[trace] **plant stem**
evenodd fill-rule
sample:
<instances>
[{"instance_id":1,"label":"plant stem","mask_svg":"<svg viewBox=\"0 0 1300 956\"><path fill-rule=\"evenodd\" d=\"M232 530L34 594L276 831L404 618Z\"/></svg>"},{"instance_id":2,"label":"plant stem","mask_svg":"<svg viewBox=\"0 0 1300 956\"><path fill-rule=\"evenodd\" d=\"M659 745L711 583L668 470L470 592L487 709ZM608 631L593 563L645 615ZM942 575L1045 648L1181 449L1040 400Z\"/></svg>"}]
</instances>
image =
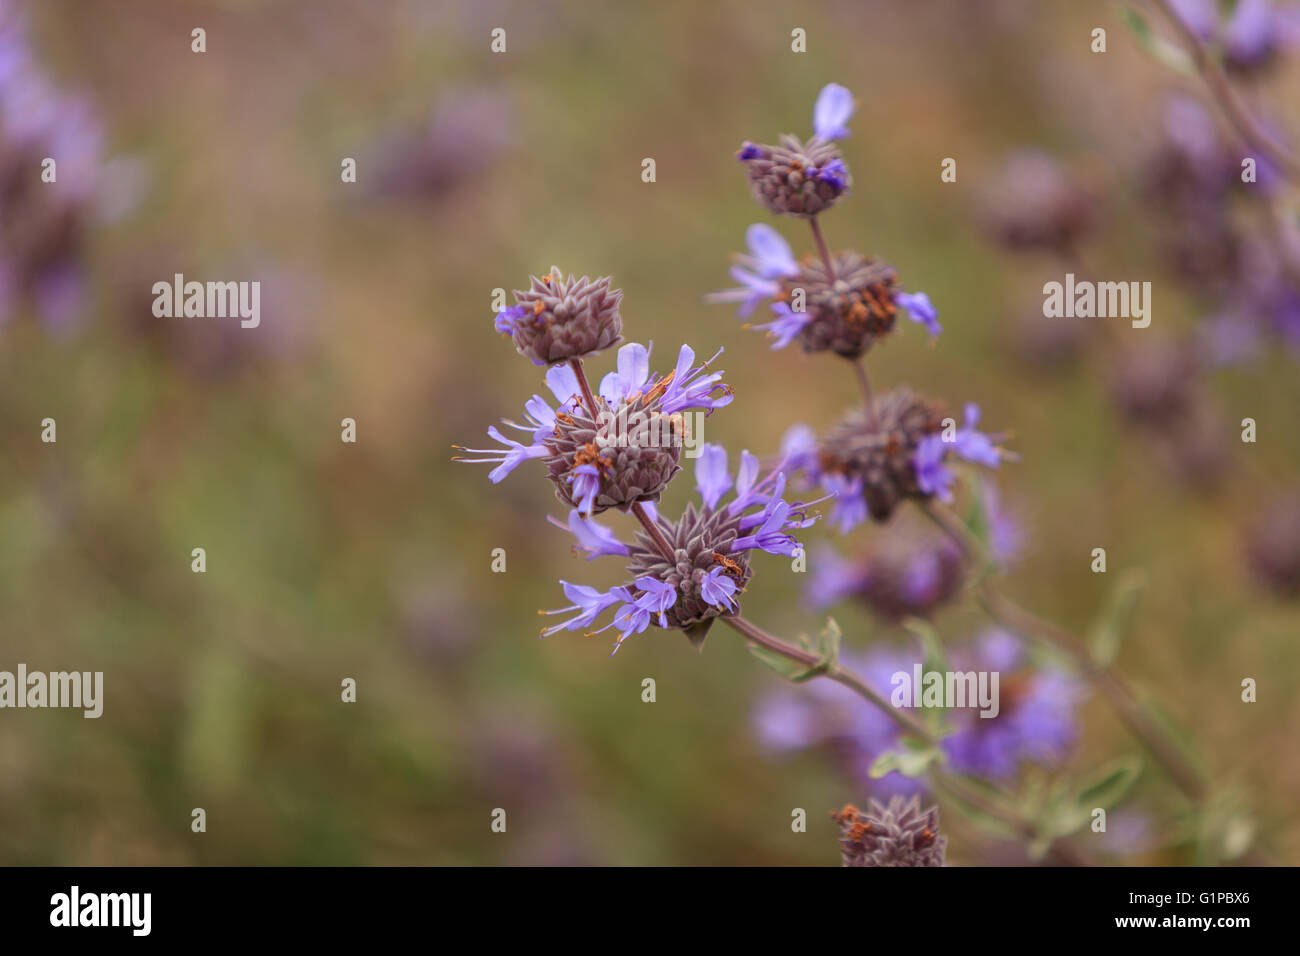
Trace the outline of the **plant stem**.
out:
<instances>
[{"instance_id":1,"label":"plant stem","mask_svg":"<svg viewBox=\"0 0 1300 956\"><path fill-rule=\"evenodd\" d=\"M1024 638L1040 640L1063 652L1073 660L1086 678L1107 700L1127 727L1148 749L1187 798L1197 804L1207 797L1208 785L1202 774L1187 758L1177 744L1152 716L1123 678L1109 666L1101 666L1094 661L1082 641L1071 632L1039 617L1007 598L984 576L977 583L981 603L990 617ZM921 506L923 511L956 542L968 559L988 560L987 550L969 531L957 516L932 498Z\"/></svg>"},{"instance_id":2,"label":"plant stem","mask_svg":"<svg viewBox=\"0 0 1300 956\"><path fill-rule=\"evenodd\" d=\"M865 354L851 361L863 396L863 406L866 412L869 423L873 429L876 423L876 414L874 408L873 394L866 367Z\"/></svg>"},{"instance_id":3,"label":"plant stem","mask_svg":"<svg viewBox=\"0 0 1300 956\"><path fill-rule=\"evenodd\" d=\"M1014 829L1022 838L1031 839L1037 837L1037 830L1031 821L1026 820L1009 808L998 804L964 783L960 778L935 767L930 772L935 785ZM857 674L836 664L821 675L850 689L884 713L904 731L918 737L934 747L940 740L923 724L901 709L894 707L865 683ZM818 655L773 635L737 614L719 618L754 644L807 667L812 667L822 662ZM1062 839L1057 839L1050 845L1049 852L1058 862L1072 866L1089 866L1090 861Z\"/></svg>"},{"instance_id":4,"label":"plant stem","mask_svg":"<svg viewBox=\"0 0 1300 956\"><path fill-rule=\"evenodd\" d=\"M646 511L642 503L638 501L633 504L631 510L643 526L661 554L671 565L675 560L675 550L654 521Z\"/></svg>"},{"instance_id":5,"label":"plant stem","mask_svg":"<svg viewBox=\"0 0 1300 956\"><path fill-rule=\"evenodd\" d=\"M827 283L833 283L836 279L835 268L818 220L816 216L811 216L809 220L811 230L821 258L827 273Z\"/></svg>"},{"instance_id":6,"label":"plant stem","mask_svg":"<svg viewBox=\"0 0 1300 956\"><path fill-rule=\"evenodd\" d=\"M598 407L585 374L582 358L574 358L569 360L569 365L573 369L587 407L593 417L593 421L598 420Z\"/></svg>"},{"instance_id":7,"label":"plant stem","mask_svg":"<svg viewBox=\"0 0 1300 956\"><path fill-rule=\"evenodd\" d=\"M1300 182L1300 161L1283 146L1256 119L1231 84L1218 61L1211 55L1205 44L1172 9L1169 0L1157 0L1157 4L1174 28L1189 53L1198 72L1208 87L1210 94L1238 133L1250 145L1257 149L1281 169L1292 182Z\"/></svg>"}]
</instances>

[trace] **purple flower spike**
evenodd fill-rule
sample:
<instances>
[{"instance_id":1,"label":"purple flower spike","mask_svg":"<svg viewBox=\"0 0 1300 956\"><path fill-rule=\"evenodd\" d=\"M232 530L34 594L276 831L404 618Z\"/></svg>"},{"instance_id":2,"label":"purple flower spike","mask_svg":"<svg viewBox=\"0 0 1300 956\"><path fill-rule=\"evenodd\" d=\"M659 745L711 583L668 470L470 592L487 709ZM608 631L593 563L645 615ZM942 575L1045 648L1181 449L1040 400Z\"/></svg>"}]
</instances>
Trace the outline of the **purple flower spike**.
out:
<instances>
[{"instance_id":1,"label":"purple flower spike","mask_svg":"<svg viewBox=\"0 0 1300 956\"><path fill-rule=\"evenodd\" d=\"M848 89L835 83L831 83L822 88L815 102L813 124L815 133L820 139L831 140L850 136L847 123L855 109L854 98Z\"/></svg>"},{"instance_id":2,"label":"purple flower spike","mask_svg":"<svg viewBox=\"0 0 1300 956\"><path fill-rule=\"evenodd\" d=\"M923 292L913 293L900 292L895 295L895 303L906 310L908 318L912 321L924 326L932 339L937 338L942 331L942 327L937 320L938 311L932 304L927 294Z\"/></svg>"}]
</instances>

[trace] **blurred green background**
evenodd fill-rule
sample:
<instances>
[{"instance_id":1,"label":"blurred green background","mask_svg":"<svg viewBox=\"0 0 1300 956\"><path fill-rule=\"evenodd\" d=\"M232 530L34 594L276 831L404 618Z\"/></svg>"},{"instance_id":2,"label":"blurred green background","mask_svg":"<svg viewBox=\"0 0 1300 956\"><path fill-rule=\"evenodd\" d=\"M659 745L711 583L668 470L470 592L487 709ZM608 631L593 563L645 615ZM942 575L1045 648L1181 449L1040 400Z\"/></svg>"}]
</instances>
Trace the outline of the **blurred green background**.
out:
<instances>
[{"instance_id":1,"label":"blurred green background","mask_svg":"<svg viewBox=\"0 0 1300 956\"><path fill-rule=\"evenodd\" d=\"M1059 266L995 250L974 225L978 194L1011 149L1030 144L1105 172L1106 237L1091 254L1114 277L1155 279L1155 334L1192 327L1204 310L1163 271L1133 191L1133 165L1170 87L1193 89L1136 50L1109 3L1034 2L604 4L573 2L46 2L28 7L33 43L60 86L90 95L107 130L106 155L139 160L148 184L130 216L91 231L92 305L78 334L57 338L21 315L0 338L0 628L4 668L103 670L105 715L23 710L0 713L0 862L15 864L838 864L835 829L825 812L866 795L815 753L775 761L756 742L750 720L755 698L779 683L722 627L697 657L680 635L647 631L609 660L609 640L567 632L539 642L537 609L562 605L558 577L608 586L620 569L578 560L543 515L563 513L535 464L492 487L484 468L450 463L452 442L474 445L542 385L537 371L492 330L491 292L549 268L616 277L629 340L654 340L661 367L684 340L705 356L719 347L737 401L708 420L707 439L768 455L792 422L825 423L857 397L852 376L830 357L777 351L703 294L730 284L725 271L748 223L773 221L752 202L733 154L740 141L810 131L812 99L827 81L847 85L860 102L844 147L854 192L823 219L830 243L883 256L938 305L946 331L933 350L913 327L869 356L877 388L905 382L950 402L980 401L988 428L1011 428L1022 459L997 477L1028 528L1030 548L1009 589L1041 614L1084 629L1119 569L1144 568L1151 579L1120 666L1184 726L1218 779L1248 791L1267 852L1300 863L1297 611L1256 591L1243 565L1239 533L1265 495L1294 483L1300 463L1295 362L1281 353L1212 381L1229 423L1249 414L1262 423L1250 464L1209 495L1173 483L1107 400L1101 365L1034 375L1011 347L1017 320ZM263 280L262 326L152 317L150 285L179 271L194 279ZM816 628L788 561L759 556L745 614L777 634ZM1136 747L1095 700L1085 707L1079 766ZM854 650L903 636L850 607L836 612ZM1131 801L1157 821L1172 821L1180 805L1151 769ZM994 862L985 841L945 814L952 863ZM939 615L938 629L959 642L982 624L968 603ZM1295 106L1295 71L1283 71L1269 95ZM809 236L794 220L774 223L802 253ZM1106 546L1112 575L1089 573L1090 550ZM673 510L691 494L689 470L664 499ZM1260 680L1259 703L1239 703L1240 677ZM1092 27L1108 28L1109 52L1089 53ZM359 183L340 183L341 158L357 158ZM358 444L339 442L341 418L357 419ZM958 182L940 183L939 161L958 158ZM808 809L809 833L791 833L792 807ZM58 444L39 442L42 418L58 420ZM507 54L488 51L493 27L507 29ZM191 808L207 809L207 833L190 833ZM340 702L342 678L358 680L358 703ZM207 549L207 574L190 573L193 547ZM508 810L508 833L489 831L494 807ZM807 30L808 53L790 52L792 28ZM207 53L189 51L194 26L207 29ZM657 680L658 702L641 703L642 678ZM657 183L641 182L642 157L656 159ZM507 549L508 572L489 570L496 547ZM612 353L589 363L594 377L612 367Z\"/></svg>"}]
</instances>

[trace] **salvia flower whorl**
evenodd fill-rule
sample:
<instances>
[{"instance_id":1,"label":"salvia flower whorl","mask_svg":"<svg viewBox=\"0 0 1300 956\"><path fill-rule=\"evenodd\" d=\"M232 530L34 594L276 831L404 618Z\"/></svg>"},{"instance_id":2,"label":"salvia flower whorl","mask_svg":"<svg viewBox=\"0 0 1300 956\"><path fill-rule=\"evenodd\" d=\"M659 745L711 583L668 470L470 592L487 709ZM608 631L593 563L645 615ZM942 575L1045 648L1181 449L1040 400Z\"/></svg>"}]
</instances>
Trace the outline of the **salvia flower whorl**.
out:
<instances>
[{"instance_id":1,"label":"salvia flower whorl","mask_svg":"<svg viewBox=\"0 0 1300 956\"><path fill-rule=\"evenodd\" d=\"M498 331L509 335L518 350L536 365L550 365L585 356L617 345L622 341L621 290L611 289L612 278L564 277L558 267L554 267L543 277L531 277L530 289L514 291L517 304L497 314L495 326Z\"/></svg>"},{"instance_id":2,"label":"salvia flower whorl","mask_svg":"<svg viewBox=\"0 0 1300 956\"><path fill-rule=\"evenodd\" d=\"M700 366L694 366L695 352L683 344L674 371L652 380L649 368L650 350L634 342L619 349L616 371L606 374L593 398L597 408L587 407L576 372L569 366L553 366L546 374L546 382L559 404L555 410L538 394L525 404L525 422L504 421L503 425L531 435L530 445L510 438L493 426L487 432L502 449L460 449L487 456L459 461L497 464L488 477L496 484L526 459L543 459L561 501L588 516L614 507L625 511L639 502L653 502L676 473L687 424L680 413L689 409L713 410L729 404L734 397L729 386L721 383L721 372L709 372L710 365L721 351Z\"/></svg>"},{"instance_id":3,"label":"salvia flower whorl","mask_svg":"<svg viewBox=\"0 0 1300 956\"><path fill-rule=\"evenodd\" d=\"M719 446L704 444L696 464L696 482L702 505L690 504L677 522L663 518L653 504L643 507L672 552L671 559L659 549L649 534L639 531L632 544L625 544L608 528L572 510L567 525L551 520L576 538L575 550L591 559L600 556L622 556L634 580L606 591L560 581L570 605L543 614L574 614L568 621L544 629L541 636L588 627L608 609L614 609L613 619L594 634L612 627L620 632L614 647L615 654L627 638L652 626L683 630L698 647L714 618L739 611L738 597L752 576L748 555L756 549L787 557L798 553L800 546L790 531L812 525L804 504L784 501L785 475L777 469L760 479L758 459L745 451L733 482L725 450ZM732 492L733 499L724 505L722 498Z\"/></svg>"},{"instance_id":4,"label":"salvia flower whorl","mask_svg":"<svg viewBox=\"0 0 1300 956\"><path fill-rule=\"evenodd\" d=\"M808 604L821 609L847 598L859 600L885 620L896 621L908 616L927 617L952 600L959 592L964 579L964 563L962 553L950 539L905 534L882 536L867 552L851 558L842 557L828 546L816 555L806 594Z\"/></svg>"},{"instance_id":5,"label":"salvia flower whorl","mask_svg":"<svg viewBox=\"0 0 1300 956\"><path fill-rule=\"evenodd\" d=\"M852 95L845 87L830 83L820 92L814 107L814 137L806 142L792 135L782 134L778 145L763 145L745 142L737 154L737 159L745 164L752 192L758 202L776 214L810 218L830 207L851 185L850 175L834 140L848 135L847 122L855 108Z\"/></svg>"},{"instance_id":6,"label":"salvia flower whorl","mask_svg":"<svg viewBox=\"0 0 1300 956\"><path fill-rule=\"evenodd\" d=\"M784 238L773 227L755 223L746 230L747 255L738 255L730 274L741 286L710 294L706 300L717 303L740 303L739 315L745 319L766 299L777 319L753 325L774 339L773 349L781 349L797 339L806 352L831 351L854 360L893 329L900 308L911 321L924 325L933 339L941 332L936 310L925 293L906 293L899 288L897 272L889 265L852 251L839 252L832 260L833 277L820 259L809 257L797 262Z\"/></svg>"},{"instance_id":7,"label":"salvia flower whorl","mask_svg":"<svg viewBox=\"0 0 1300 956\"><path fill-rule=\"evenodd\" d=\"M873 799L867 812L850 805L830 815L840 826L840 841L842 865L847 867L943 867L947 838L939 834L939 815L937 806L922 811L918 795L905 801L900 795L892 797L886 806Z\"/></svg>"},{"instance_id":8,"label":"salvia flower whorl","mask_svg":"<svg viewBox=\"0 0 1300 956\"><path fill-rule=\"evenodd\" d=\"M963 427L957 428L940 403L914 395L910 390L901 387L876 396L870 410L860 406L850 410L820 439L806 426L793 426L783 441L784 462L790 470L802 472L836 500L830 518L844 534L869 517L877 521L887 521L902 500L936 497L949 501L955 477L945 463L949 452L968 462L995 469L1006 454L995 442L1002 436L990 436L976 430L981 412L976 404L967 403Z\"/></svg>"}]
</instances>

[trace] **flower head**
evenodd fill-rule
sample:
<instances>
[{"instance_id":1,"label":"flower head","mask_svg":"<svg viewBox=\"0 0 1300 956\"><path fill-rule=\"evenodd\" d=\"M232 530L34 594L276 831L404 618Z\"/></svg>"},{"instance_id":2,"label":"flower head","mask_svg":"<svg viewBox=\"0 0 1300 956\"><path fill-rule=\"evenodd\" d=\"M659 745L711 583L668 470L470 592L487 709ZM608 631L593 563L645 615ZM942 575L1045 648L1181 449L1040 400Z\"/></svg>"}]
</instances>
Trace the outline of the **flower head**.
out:
<instances>
[{"instance_id":1,"label":"flower head","mask_svg":"<svg viewBox=\"0 0 1300 956\"><path fill-rule=\"evenodd\" d=\"M670 521L656 513L650 518L672 550L671 558L660 552L655 541L642 530L627 544L617 543L601 525L571 514L568 527L579 541L579 549L590 553L626 556L630 582L603 594L618 594L618 601L601 599L600 611L614 607L613 619L603 627L618 630L615 653L628 637L654 627L687 631L695 642L701 641L713 618L739 611L738 597L752 576L749 555L756 550L787 556L799 549L791 531L811 524L802 505L783 501L784 477L775 471L760 479L757 460L746 451L734 480L728 469L726 452L720 446L705 444L696 463L696 479L702 505L689 504L678 520ZM574 605L585 612L598 599L591 595L586 605L571 596ZM729 493L734 497L728 504L722 501ZM583 618L583 627L595 619Z\"/></svg>"},{"instance_id":2,"label":"flower head","mask_svg":"<svg viewBox=\"0 0 1300 956\"><path fill-rule=\"evenodd\" d=\"M525 421L502 424L531 435L529 444L504 436L494 425L488 434L505 447L498 449L462 449L485 457L456 460L499 465L488 476L498 482L525 460L542 459L561 501L587 518L611 508L626 510L635 504L656 501L669 481L677 474L686 425L681 413L695 408L709 412L732 402L731 389L720 381L722 373L710 370L714 358L696 367L694 350L683 344L674 371L655 379L649 372L650 349L633 342L619 349L616 370L605 375L595 396L596 409L586 407L575 371L567 366L553 366L546 374L547 383L560 406L554 409L538 394L525 405Z\"/></svg>"},{"instance_id":3,"label":"flower head","mask_svg":"<svg viewBox=\"0 0 1300 956\"><path fill-rule=\"evenodd\" d=\"M514 291L517 305L498 312L495 322L497 331L510 335L518 351L537 365L553 365L609 348L622 342L621 290L611 290L612 278L608 276L593 280L586 276L576 279L571 274L567 278L554 266L544 277L531 277L529 289Z\"/></svg>"},{"instance_id":4,"label":"flower head","mask_svg":"<svg viewBox=\"0 0 1300 956\"><path fill-rule=\"evenodd\" d=\"M830 84L820 92L814 107L814 137L806 142L788 134L782 134L778 145L766 145L744 142L736 158L746 166L752 193L757 201L776 214L810 218L830 207L851 187L851 176L833 140L848 136L847 122L854 109L852 94L842 86Z\"/></svg>"},{"instance_id":5,"label":"flower head","mask_svg":"<svg viewBox=\"0 0 1300 956\"><path fill-rule=\"evenodd\" d=\"M918 795L906 800L900 796L893 796L886 805L872 799L867 812L850 805L830 815L841 827L840 843L843 867L942 867L947 839L939 834L939 816L937 806L922 811Z\"/></svg>"}]
</instances>

